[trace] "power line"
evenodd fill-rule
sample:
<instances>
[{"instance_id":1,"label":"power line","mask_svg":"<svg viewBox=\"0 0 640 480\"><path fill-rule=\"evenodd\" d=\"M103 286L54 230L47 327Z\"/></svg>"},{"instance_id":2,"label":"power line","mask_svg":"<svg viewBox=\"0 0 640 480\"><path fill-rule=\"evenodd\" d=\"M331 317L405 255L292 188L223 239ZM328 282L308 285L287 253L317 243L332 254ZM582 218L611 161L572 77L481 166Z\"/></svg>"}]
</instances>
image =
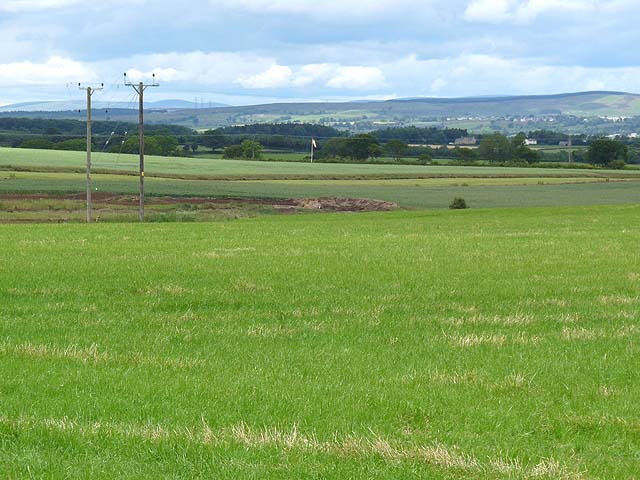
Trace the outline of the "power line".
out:
<instances>
[{"instance_id":1,"label":"power line","mask_svg":"<svg viewBox=\"0 0 640 480\"><path fill-rule=\"evenodd\" d=\"M124 123L122 120L119 120L104 145L102 149L103 154L106 149L113 136L115 135L117 131L119 126ZM130 99L128 103L128 104L132 104L134 102L135 98L135 93L134 93L130 95ZM123 138L121 145L119 155L121 152L126 138ZM126 137L128 133L128 131L124 131L124 136Z\"/></svg>"}]
</instances>

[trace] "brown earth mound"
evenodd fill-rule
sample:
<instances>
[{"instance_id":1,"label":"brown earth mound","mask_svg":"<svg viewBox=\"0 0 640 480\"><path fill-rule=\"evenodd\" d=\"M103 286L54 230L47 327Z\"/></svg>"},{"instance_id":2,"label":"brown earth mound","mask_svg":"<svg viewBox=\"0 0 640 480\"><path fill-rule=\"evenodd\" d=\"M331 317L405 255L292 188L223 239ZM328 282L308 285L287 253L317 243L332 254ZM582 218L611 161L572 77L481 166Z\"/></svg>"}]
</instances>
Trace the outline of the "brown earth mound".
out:
<instances>
[{"instance_id":1,"label":"brown earth mound","mask_svg":"<svg viewBox=\"0 0 640 480\"><path fill-rule=\"evenodd\" d=\"M146 203L151 205L156 204L168 205L179 204L214 204L227 205L231 204L254 205L269 205L283 213L294 213L300 210L316 210L342 212L388 211L398 207L395 203L377 200L349 198L328 197L293 199L266 199L243 197L210 198L204 197L160 197L150 196L146 198ZM92 198L96 205L101 204L107 204L127 206L133 206L138 205L138 197L134 195L123 195L106 192L94 192ZM79 194L56 195L44 194L14 194L0 195L0 201L5 200L74 200L81 201L85 200L85 193Z\"/></svg>"},{"instance_id":2,"label":"brown earth mound","mask_svg":"<svg viewBox=\"0 0 640 480\"><path fill-rule=\"evenodd\" d=\"M307 209L315 209L331 211L388 211L398 207L395 203L377 200L347 198L325 197L320 198L302 199L293 199L293 201L298 208Z\"/></svg>"}]
</instances>

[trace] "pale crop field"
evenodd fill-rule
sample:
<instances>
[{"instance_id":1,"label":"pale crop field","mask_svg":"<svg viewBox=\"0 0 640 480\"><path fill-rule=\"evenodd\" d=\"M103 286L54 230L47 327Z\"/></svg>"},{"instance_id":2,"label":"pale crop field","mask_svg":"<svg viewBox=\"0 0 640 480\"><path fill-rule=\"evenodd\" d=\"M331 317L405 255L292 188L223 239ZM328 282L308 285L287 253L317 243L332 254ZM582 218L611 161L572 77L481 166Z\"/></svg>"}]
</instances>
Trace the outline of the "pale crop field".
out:
<instances>
[{"instance_id":1,"label":"pale crop field","mask_svg":"<svg viewBox=\"0 0 640 480\"><path fill-rule=\"evenodd\" d=\"M640 461L640 377L638 366L640 331L640 206L612 206L274 216L223 222L180 224L4 225L0 230L0 475L5 478L485 478L637 478Z\"/></svg>"},{"instance_id":2,"label":"pale crop field","mask_svg":"<svg viewBox=\"0 0 640 480\"><path fill-rule=\"evenodd\" d=\"M538 176L542 174L577 176L599 174L603 176L621 175L639 177L640 173L636 170L599 171L568 169L547 169L525 168L435 166L409 165L384 165L341 163L310 163L285 161L277 162L199 158L145 156L146 171L150 174L184 174L217 176L278 175L306 175L310 176L345 175L474 175L499 175L516 174ZM52 168L84 168L86 157L85 152L0 148L0 167ZM93 163L95 168L135 172L138 168L138 155L117 154L94 152Z\"/></svg>"}]
</instances>

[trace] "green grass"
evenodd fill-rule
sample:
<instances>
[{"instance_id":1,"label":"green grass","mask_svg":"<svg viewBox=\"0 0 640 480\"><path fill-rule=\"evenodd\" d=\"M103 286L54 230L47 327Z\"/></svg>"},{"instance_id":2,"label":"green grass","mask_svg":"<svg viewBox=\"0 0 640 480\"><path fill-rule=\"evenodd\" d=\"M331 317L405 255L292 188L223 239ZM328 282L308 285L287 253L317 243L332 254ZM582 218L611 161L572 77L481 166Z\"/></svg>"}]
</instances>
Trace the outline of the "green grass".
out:
<instances>
[{"instance_id":1,"label":"green grass","mask_svg":"<svg viewBox=\"0 0 640 480\"><path fill-rule=\"evenodd\" d=\"M567 184L578 183L593 183L623 181L632 180L624 178L594 178L581 176L564 178L560 177L514 177L505 176L501 177L446 177L424 178L398 178L349 180L339 179L314 180L308 179L273 179L247 180L247 182L281 185L305 185L310 186L314 185L351 186L358 185L363 186L395 186L399 187L416 186L461 186L524 185Z\"/></svg>"},{"instance_id":2,"label":"green grass","mask_svg":"<svg viewBox=\"0 0 640 480\"><path fill-rule=\"evenodd\" d=\"M640 190L637 181L618 181L590 183L579 182L570 184L556 183L551 179L538 180L533 184L528 184L528 179L520 179L520 184L502 184L507 180L477 179L460 179L414 180L405 182L391 181L283 181L226 181L182 180L148 177L144 185L147 195L218 197L302 198L332 196L337 197L365 198L395 202L402 208L446 208L455 196L462 196L472 208L615 204L632 204L640 202ZM81 193L85 190L84 176L80 174L62 173L0 172L0 194L41 193L65 194L70 193ZM133 176L105 175L93 175L93 184L98 191L135 195L138 191L138 179Z\"/></svg>"},{"instance_id":3,"label":"green grass","mask_svg":"<svg viewBox=\"0 0 640 480\"><path fill-rule=\"evenodd\" d=\"M150 196L207 197L252 197L272 199L323 197L353 197L394 202L401 208L447 208L454 196L463 197L472 208L621 204L640 203L638 171L624 171L483 167L325 164L286 162L257 162L199 158L147 157L146 193ZM0 149L0 194L16 195L29 193L76 194L85 192L84 153L36 150ZM137 194L139 181L135 174L138 160L134 155L95 154L93 185L98 192L132 195ZM25 213L23 209L10 205L0 206L0 221L80 221L83 217L82 209L75 205L65 213L54 205L49 212L42 208ZM269 211L217 212L212 209L183 213L179 207L171 214L161 212L164 218L207 220L256 214ZM109 205L98 206L106 219L136 219L135 212L109 212Z\"/></svg>"},{"instance_id":4,"label":"green grass","mask_svg":"<svg viewBox=\"0 0 640 480\"><path fill-rule=\"evenodd\" d=\"M503 478L635 478L640 460L640 376L638 372L640 261L640 206L410 212L272 217L204 224L6 225L0 229L0 305L0 476L8 478L416 478L452 479Z\"/></svg>"},{"instance_id":5,"label":"green grass","mask_svg":"<svg viewBox=\"0 0 640 480\"><path fill-rule=\"evenodd\" d=\"M596 174L609 175L624 175L637 176L638 172L624 170L614 171L598 171L563 169L544 170L532 168L474 167L403 165L342 164L289 162L270 162L177 157L161 157L147 156L144 163L148 174L179 174L229 176L258 175L363 175L406 174L441 175L526 175L538 176L542 174L579 176ZM0 148L0 166L61 168L84 168L86 157L85 152L75 152ZM138 157L134 155L124 155L93 153L93 168L136 172L138 168Z\"/></svg>"}]
</instances>

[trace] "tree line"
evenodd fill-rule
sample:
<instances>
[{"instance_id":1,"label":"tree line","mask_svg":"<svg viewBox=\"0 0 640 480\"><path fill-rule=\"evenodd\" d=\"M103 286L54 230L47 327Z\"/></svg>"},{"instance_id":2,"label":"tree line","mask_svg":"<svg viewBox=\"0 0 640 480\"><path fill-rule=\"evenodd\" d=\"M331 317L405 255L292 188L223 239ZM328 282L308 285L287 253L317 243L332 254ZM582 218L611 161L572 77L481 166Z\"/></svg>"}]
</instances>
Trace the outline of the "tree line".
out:
<instances>
[{"instance_id":1,"label":"tree line","mask_svg":"<svg viewBox=\"0 0 640 480\"><path fill-rule=\"evenodd\" d=\"M476 148L449 147L458 138L471 136L466 129L426 127L397 127L381 129L370 133L353 135L327 126L308 124L281 123L277 124L259 124L211 129L200 133L188 128L174 125L146 125L145 153L152 155L193 155L201 147L222 152L225 158L244 158L259 159L265 149L299 152L309 152L311 138L315 138L319 147L316 158L320 161L352 161L359 162L388 156L396 162L408 160L412 163L430 163L433 158L451 159L464 163L483 161L498 163L516 162L529 164L544 161L563 162L569 160L567 151L545 152L530 148L526 143L526 139L537 139L539 144L555 145L570 138L567 134L544 130L522 133L510 138L500 133L476 135L480 145ZM0 144L28 148L71 150L85 150L85 141L86 123L76 120L54 119L0 118ZM618 167L625 162L640 162L639 145L628 145L617 140L571 136L572 144L576 146L589 144L592 148L573 150L573 161ZM94 140L93 150L121 153L138 153L137 124L96 120L93 124Z\"/></svg>"}]
</instances>

